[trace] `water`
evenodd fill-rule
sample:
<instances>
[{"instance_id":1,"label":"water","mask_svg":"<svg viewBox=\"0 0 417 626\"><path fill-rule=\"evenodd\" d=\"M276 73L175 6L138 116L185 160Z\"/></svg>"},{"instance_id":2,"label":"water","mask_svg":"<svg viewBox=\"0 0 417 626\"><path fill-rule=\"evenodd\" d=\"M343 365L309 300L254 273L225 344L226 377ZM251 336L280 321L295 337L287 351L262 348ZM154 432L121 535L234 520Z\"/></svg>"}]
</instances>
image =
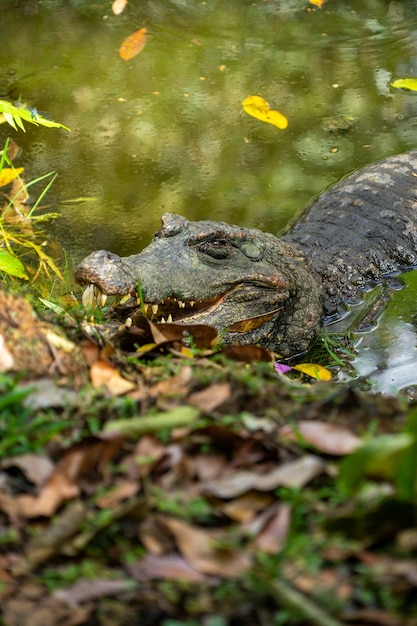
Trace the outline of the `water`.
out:
<instances>
[{"instance_id":1,"label":"water","mask_svg":"<svg viewBox=\"0 0 417 626\"><path fill-rule=\"evenodd\" d=\"M2 0L0 27L1 42L0 96L19 100L73 129L69 132L28 127L25 135L0 126L0 140L10 133L24 149L17 165L24 165L29 179L53 170L59 174L48 200L59 208L60 215L51 232L65 250L70 265L100 246L124 255L134 253L149 242L164 210L180 213L191 219L212 218L279 233L291 217L329 185L360 166L417 146L417 97L389 90L388 83L394 76L417 75L417 2L395 0L328 0L320 10L303 0L131 0L122 16L113 16L109 0ZM377 331L371 334L373 346L360 348L362 354L372 354L372 370L390 362L381 345L398 349L406 364L417 343L413 325L407 321L405 329L395 312L382 319L397 329L388 342ZM261 95L290 120L284 132L246 116L240 102L249 95ZM145 25L150 36L141 55L127 62L119 58L118 49L125 37ZM415 360L407 368L407 386L417 382ZM404 375L389 381L390 389L404 387ZM417 289L413 282L397 296L401 299ZM67 202L79 198L89 199L81 203Z\"/></svg>"}]
</instances>

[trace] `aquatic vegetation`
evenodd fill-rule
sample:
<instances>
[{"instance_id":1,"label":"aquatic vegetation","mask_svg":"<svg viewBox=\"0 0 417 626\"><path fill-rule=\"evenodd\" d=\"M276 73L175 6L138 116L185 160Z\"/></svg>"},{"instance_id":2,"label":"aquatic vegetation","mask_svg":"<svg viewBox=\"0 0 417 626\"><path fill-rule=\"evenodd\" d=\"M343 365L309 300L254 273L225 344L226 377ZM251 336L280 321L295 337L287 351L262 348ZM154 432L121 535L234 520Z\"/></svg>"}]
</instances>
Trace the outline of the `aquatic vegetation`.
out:
<instances>
[{"instance_id":1,"label":"aquatic vegetation","mask_svg":"<svg viewBox=\"0 0 417 626\"><path fill-rule=\"evenodd\" d=\"M0 271L10 277L35 281L42 271L50 278L51 273L62 280L62 275L55 262L44 249L45 235L33 227L39 222L54 218L57 214L51 213L35 214L42 200L57 176L54 172L50 172L27 183L21 178L24 168L14 168L13 159L18 152L17 144L7 139L3 148L0 152L0 186L5 203L0 207L0 232L2 240L0 244ZM14 105L5 100L0 100L0 123L6 122L16 130L20 129L25 132L24 121L37 125L60 128L71 130L65 126L47 119L38 113L37 108L30 108L18 103ZM29 187L45 181L45 185L34 204L29 204ZM33 261L34 257L37 262L35 267Z\"/></svg>"},{"instance_id":2,"label":"aquatic vegetation","mask_svg":"<svg viewBox=\"0 0 417 626\"><path fill-rule=\"evenodd\" d=\"M44 117L37 111L36 107L28 107L21 103L12 104L6 100L0 100L0 123L6 122L16 130L20 129L25 132L24 121L37 125L40 125L51 128L62 128L70 132L70 129L62 124L55 122Z\"/></svg>"}]
</instances>

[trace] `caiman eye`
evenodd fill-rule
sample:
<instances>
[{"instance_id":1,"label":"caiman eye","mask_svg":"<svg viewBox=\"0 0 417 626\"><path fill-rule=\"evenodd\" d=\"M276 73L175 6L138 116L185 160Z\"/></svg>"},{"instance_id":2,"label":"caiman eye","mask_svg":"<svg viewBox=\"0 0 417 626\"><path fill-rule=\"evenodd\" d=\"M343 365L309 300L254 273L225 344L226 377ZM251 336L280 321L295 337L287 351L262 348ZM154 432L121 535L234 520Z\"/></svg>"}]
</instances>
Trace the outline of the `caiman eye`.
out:
<instances>
[{"instance_id":1,"label":"caiman eye","mask_svg":"<svg viewBox=\"0 0 417 626\"><path fill-rule=\"evenodd\" d=\"M224 241L220 240L214 240L201 243L198 247L200 252L213 258L219 260L223 260L228 258L232 255L232 250L230 244Z\"/></svg>"}]
</instances>

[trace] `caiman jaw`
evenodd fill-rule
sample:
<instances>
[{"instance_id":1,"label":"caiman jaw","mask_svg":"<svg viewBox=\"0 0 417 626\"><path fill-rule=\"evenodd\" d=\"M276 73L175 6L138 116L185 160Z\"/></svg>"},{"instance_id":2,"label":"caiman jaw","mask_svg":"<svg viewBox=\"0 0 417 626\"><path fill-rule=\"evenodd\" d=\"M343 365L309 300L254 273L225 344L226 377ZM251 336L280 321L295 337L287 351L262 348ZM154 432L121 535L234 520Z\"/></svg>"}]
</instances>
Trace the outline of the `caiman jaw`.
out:
<instances>
[{"instance_id":1,"label":"caiman jaw","mask_svg":"<svg viewBox=\"0 0 417 626\"><path fill-rule=\"evenodd\" d=\"M142 309L145 315L154 322L165 323L163 322L174 323L181 323L194 322L198 320L198 316L216 308L223 300L224 295L203 300L184 301L171 296L164 299L161 303L155 304L144 302Z\"/></svg>"},{"instance_id":2,"label":"caiman jaw","mask_svg":"<svg viewBox=\"0 0 417 626\"><path fill-rule=\"evenodd\" d=\"M158 303L143 302L134 294L128 294L113 302L114 305L126 305L129 309L133 306L138 309L142 309L143 314L149 319L157 323L187 323L191 317L193 321L198 319L198 316L216 308L224 299L225 293L215 297L202 300L196 300L186 301L170 296ZM91 284L85 289L84 294L89 294L93 296L93 302L99 307L103 307L107 300L107 295L101 292L97 285Z\"/></svg>"}]
</instances>

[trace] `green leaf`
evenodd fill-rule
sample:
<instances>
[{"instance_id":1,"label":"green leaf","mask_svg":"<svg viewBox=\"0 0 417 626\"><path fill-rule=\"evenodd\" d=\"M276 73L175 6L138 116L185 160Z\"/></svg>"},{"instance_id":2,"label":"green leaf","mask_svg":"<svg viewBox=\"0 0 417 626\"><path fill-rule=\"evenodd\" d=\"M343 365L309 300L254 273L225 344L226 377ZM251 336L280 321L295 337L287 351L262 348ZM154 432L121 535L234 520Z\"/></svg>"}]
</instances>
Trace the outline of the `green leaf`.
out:
<instances>
[{"instance_id":1,"label":"green leaf","mask_svg":"<svg viewBox=\"0 0 417 626\"><path fill-rule=\"evenodd\" d=\"M407 453L413 445L413 438L408 432L395 435L384 435L379 437L359 448L351 455L343 461L341 465L340 480L341 486L349 492L357 487L363 479L370 478L384 480L388 480L395 482L398 475L398 469L403 464L403 459L407 457Z\"/></svg>"},{"instance_id":2,"label":"green leaf","mask_svg":"<svg viewBox=\"0 0 417 626\"><path fill-rule=\"evenodd\" d=\"M4 250L0 250L0 271L4 272L10 275L15 277L28 279L27 273L26 273L24 265L20 262L21 261Z\"/></svg>"},{"instance_id":3,"label":"green leaf","mask_svg":"<svg viewBox=\"0 0 417 626\"><path fill-rule=\"evenodd\" d=\"M189 425L193 421L199 416L199 409L189 406L180 406L171 410L149 416L135 418L114 420L106 423L102 432L102 436L112 433L128 437L137 437L150 432L155 433L163 429L171 429Z\"/></svg>"},{"instance_id":4,"label":"green leaf","mask_svg":"<svg viewBox=\"0 0 417 626\"><path fill-rule=\"evenodd\" d=\"M5 100L0 100L0 124L1 122L1 114L3 114L4 119L10 125L17 131L19 126L25 133L25 130L23 120L35 125L41 125L47 127L51 127L62 128L70 132L69 128L61 124L48 119L39 114L33 108L32 110L24 106L16 106Z\"/></svg>"},{"instance_id":5,"label":"green leaf","mask_svg":"<svg viewBox=\"0 0 417 626\"><path fill-rule=\"evenodd\" d=\"M400 78L396 79L390 83L390 87L394 89L407 91L410 92L417 92L417 77L408 77L404 78Z\"/></svg>"}]
</instances>

